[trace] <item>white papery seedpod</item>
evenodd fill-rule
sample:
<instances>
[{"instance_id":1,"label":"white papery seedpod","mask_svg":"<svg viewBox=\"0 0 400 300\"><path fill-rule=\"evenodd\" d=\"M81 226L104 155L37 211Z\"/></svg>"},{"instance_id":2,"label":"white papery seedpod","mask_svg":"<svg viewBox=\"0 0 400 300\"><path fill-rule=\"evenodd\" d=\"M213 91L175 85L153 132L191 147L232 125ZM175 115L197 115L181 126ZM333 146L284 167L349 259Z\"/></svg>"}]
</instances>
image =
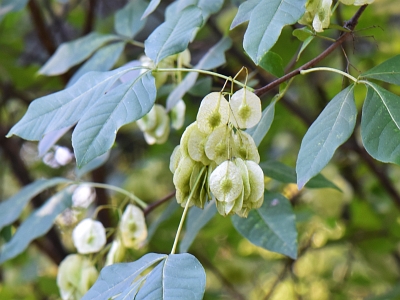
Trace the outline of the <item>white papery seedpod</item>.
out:
<instances>
[{"instance_id":1,"label":"white papery seedpod","mask_svg":"<svg viewBox=\"0 0 400 300\"><path fill-rule=\"evenodd\" d=\"M204 149L207 156L210 160L215 161L218 165L225 161L229 159L229 147L233 147L232 130L229 126L224 126L218 128L211 133L207 138Z\"/></svg>"},{"instance_id":2,"label":"white papery seedpod","mask_svg":"<svg viewBox=\"0 0 400 300\"><path fill-rule=\"evenodd\" d=\"M90 219L84 219L73 229L72 236L73 242L78 252L82 254L94 253L99 251L103 248L106 243L106 236L105 229L101 222Z\"/></svg>"},{"instance_id":3,"label":"white papery seedpod","mask_svg":"<svg viewBox=\"0 0 400 300\"><path fill-rule=\"evenodd\" d=\"M191 133L196 127L197 129L197 122L194 122L188 126L183 133L180 142L181 152L182 156L186 157L189 156L188 147L188 141Z\"/></svg>"},{"instance_id":4,"label":"white papery seedpod","mask_svg":"<svg viewBox=\"0 0 400 300\"><path fill-rule=\"evenodd\" d=\"M140 119L136 121L137 124L141 131L151 131L155 129L157 125L157 118L156 105L154 105L148 113Z\"/></svg>"},{"instance_id":5,"label":"white papery seedpod","mask_svg":"<svg viewBox=\"0 0 400 300\"><path fill-rule=\"evenodd\" d=\"M140 247L142 243L147 237L147 228L144 216L143 211L136 206L131 204L128 204L122 216L120 221L119 228L123 245L127 248L131 248L136 249Z\"/></svg>"},{"instance_id":6,"label":"white papery seedpod","mask_svg":"<svg viewBox=\"0 0 400 300\"><path fill-rule=\"evenodd\" d=\"M243 131L239 130L234 134L233 138L234 142L233 143L233 156L242 158L244 160L251 160L257 163L261 162L260 161L260 158L258 150L253 138L247 133Z\"/></svg>"},{"instance_id":7,"label":"white papery seedpod","mask_svg":"<svg viewBox=\"0 0 400 300\"><path fill-rule=\"evenodd\" d=\"M73 254L67 256L60 264L58 269L57 280L57 284L59 288L61 297L64 300L77 300L82 298L94 283L97 279L98 273L96 269L88 258L78 254Z\"/></svg>"},{"instance_id":8,"label":"white papery seedpod","mask_svg":"<svg viewBox=\"0 0 400 300\"><path fill-rule=\"evenodd\" d=\"M169 168L172 173L174 174L179 165L179 163L182 157L181 148L180 144L179 146L178 144L174 149L171 155L170 160Z\"/></svg>"},{"instance_id":9,"label":"white papery seedpod","mask_svg":"<svg viewBox=\"0 0 400 300\"><path fill-rule=\"evenodd\" d=\"M230 100L231 114L230 121L235 127L243 129L246 128L250 128L256 125L260 121L262 113L261 102L260 98L252 92L244 88L242 88L233 94Z\"/></svg>"},{"instance_id":10,"label":"white papery seedpod","mask_svg":"<svg viewBox=\"0 0 400 300\"><path fill-rule=\"evenodd\" d=\"M248 171L249 177L250 188L251 192L249 196L246 200L248 202L257 202L262 196L263 198L265 188L264 183L264 174L260 166L256 163L252 161L245 161L246 166Z\"/></svg>"},{"instance_id":11,"label":"white papery seedpod","mask_svg":"<svg viewBox=\"0 0 400 300\"><path fill-rule=\"evenodd\" d=\"M209 159L206 155L204 147L208 136L207 134L202 132L196 127L194 127L189 136L188 141L188 145L187 145L189 156L195 161L202 162L204 166L205 165L209 165L211 162Z\"/></svg>"},{"instance_id":12,"label":"white papery seedpod","mask_svg":"<svg viewBox=\"0 0 400 300\"><path fill-rule=\"evenodd\" d=\"M314 17L313 22L312 24L315 31L318 32L323 32L325 28L328 28L330 24L331 10L332 0L322 0L319 7L317 12Z\"/></svg>"},{"instance_id":13,"label":"white papery seedpod","mask_svg":"<svg viewBox=\"0 0 400 300\"><path fill-rule=\"evenodd\" d=\"M217 201L231 202L238 198L242 191L243 187L243 181L239 170L236 166L232 161L225 161L214 170L211 174L209 181L210 189Z\"/></svg>"},{"instance_id":14,"label":"white papery seedpod","mask_svg":"<svg viewBox=\"0 0 400 300\"><path fill-rule=\"evenodd\" d=\"M126 250L124 246L119 238L118 238L113 241L110 249L107 255L105 265L106 266L116 263L121 262L123 259L125 255Z\"/></svg>"},{"instance_id":15,"label":"white papery seedpod","mask_svg":"<svg viewBox=\"0 0 400 300\"><path fill-rule=\"evenodd\" d=\"M180 161L178 167L175 171L173 178L173 182L175 186L175 187L180 189L184 192L188 192L189 191L189 187L190 179L195 162L189 157L183 157Z\"/></svg>"},{"instance_id":16,"label":"white papery seedpod","mask_svg":"<svg viewBox=\"0 0 400 300\"><path fill-rule=\"evenodd\" d=\"M185 103L181 98L173 108L172 107L171 114L171 125L174 129L178 130L184 125L186 107Z\"/></svg>"},{"instance_id":17,"label":"white papery seedpod","mask_svg":"<svg viewBox=\"0 0 400 300\"><path fill-rule=\"evenodd\" d=\"M199 130L205 133L210 133L217 128L223 126L227 124L229 120L229 115L230 111L228 102L220 92L212 92L203 98L200 105L198 113L196 118L197 124Z\"/></svg>"}]
</instances>

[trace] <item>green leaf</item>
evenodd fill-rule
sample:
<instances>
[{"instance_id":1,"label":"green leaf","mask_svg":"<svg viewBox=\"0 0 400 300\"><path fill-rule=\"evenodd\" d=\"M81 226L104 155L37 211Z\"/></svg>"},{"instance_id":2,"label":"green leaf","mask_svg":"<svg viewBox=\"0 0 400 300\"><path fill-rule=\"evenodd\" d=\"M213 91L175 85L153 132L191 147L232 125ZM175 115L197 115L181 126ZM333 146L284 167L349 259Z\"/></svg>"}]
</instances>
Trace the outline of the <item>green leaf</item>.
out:
<instances>
[{"instance_id":1,"label":"green leaf","mask_svg":"<svg viewBox=\"0 0 400 300\"><path fill-rule=\"evenodd\" d=\"M24 187L16 194L10 198L0 203L0 230L5 226L11 224L16 220L17 220L27 203L34 197L43 191L49 188L62 183L66 183L70 181L63 178L53 178L51 179L40 179Z\"/></svg>"},{"instance_id":2,"label":"green leaf","mask_svg":"<svg viewBox=\"0 0 400 300\"><path fill-rule=\"evenodd\" d=\"M264 110L262 114L262 116L260 122L255 126L246 130L246 132L252 136L254 140L257 147L258 147L268 132L272 123L274 119L275 107L276 101L272 101Z\"/></svg>"},{"instance_id":3,"label":"green leaf","mask_svg":"<svg viewBox=\"0 0 400 300\"><path fill-rule=\"evenodd\" d=\"M379 80L398 85L400 85L400 55L391 58L387 60L381 64L365 72L360 75L361 77L375 79Z\"/></svg>"},{"instance_id":4,"label":"green leaf","mask_svg":"<svg viewBox=\"0 0 400 300\"><path fill-rule=\"evenodd\" d=\"M92 57L89 58L74 74L68 82L67 87L69 87L76 83L85 73L92 71L107 71L111 69L115 64L119 58L123 51L125 47L125 42L117 42L112 44L105 46L95 52Z\"/></svg>"},{"instance_id":5,"label":"green leaf","mask_svg":"<svg viewBox=\"0 0 400 300\"><path fill-rule=\"evenodd\" d=\"M313 177L319 173L329 162L337 148L345 142L350 136L354 130L357 114L357 109L354 100L354 85L350 85L333 98L324 109L308 130L302 141L296 165L297 179L297 183L300 189Z\"/></svg>"},{"instance_id":6,"label":"green leaf","mask_svg":"<svg viewBox=\"0 0 400 300\"><path fill-rule=\"evenodd\" d=\"M295 217L290 203L283 195L276 193L271 193L265 192L263 205L257 210L251 210L247 218L242 218L236 215L231 218L234 226L238 232L252 243L268 250L286 255L294 259L297 259L297 232L295 222Z\"/></svg>"},{"instance_id":7,"label":"green leaf","mask_svg":"<svg viewBox=\"0 0 400 300\"><path fill-rule=\"evenodd\" d=\"M301 28L295 29L292 33L292 35L296 37L301 41L303 41L303 42L309 38L309 37L314 36L314 33L307 27L303 27Z\"/></svg>"},{"instance_id":8,"label":"green leaf","mask_svg":"<svg viewBox=\"0 0 400 300\"><path fill-rule=\"evenodd\" d=\"M315 36L311 36L307 38L302 44L296 59L296 61L298 61L300 57L303 52L313 40L314 40Z\"/></svg>"},{"instance_id":9,"label":"green leaf","mask_svg":"<svg viewBox=\"0 0 400 300\"><path fill-rule=\"evenodd\" d=\"M384 162L390 162L400 164L400 97L388 91L373 83L368 83L367 95L362 109L361 130L362 141L368 153L377 160Z\"/></svg>"},{"instance_id":10,"label":"green leaf","mask_svg":"<svg viewBox=\"0 0 400 300\"><path fill-rule=\"evenodd\" d=\"M114 24L115 30L118 34L129 38L133 38L144 26L147 20L141 18L146 10L147 2L140 0L132 0L127 3L124 7L115 14L114 20Z\"/></svg>"},{"instance_id":11,"label":"green leaf","mask_svg":"<svg viewBox=\"0 0 400 300\"><path fill-rule=\"evenodd\" d=\"M71 193L67 190L63 190L52 197L47 201L38 209L31 214L21 225L13 236L11 240L2 247L0 253L0 264L16 256L24 251L30 243L32 241L48 232L52 226L55 218L67 208L72 205Z\"/></svg>"},{"instance_id":12,"label":"green leaf","mask_svg":"<svg viewBox=\"0 0 400 300\"><path fill-rule=\"evenodd\" d=\"M114 264L106 267L101 270L99 277L92 287L90 289L81 300L98 300L109 299L116 295L123 293L125 289L129 289L132 284L134 284L134 280L144 271L156 263L167 258L167 255L163 254L148 253L136 261L129 263Z\"/></svg>"},{"instance_id":13,"label":"green leaf","mask_svg":"<svg viewBox=\"0 0 400 300\"><path fill-rule=\"evenodd\" d=\"M195 69L210 70L218 67L222 65L226 62L225 55L225 51L229 49L232 45L232 40L228 37L224 37L215 45L209 49L194 68ZM198 72L193 72L188 74L176 88L170 93L167 99L167 110L172 109L176 104L194 85L198 77Z\"/></svg>"},{"instance_id":14,"label":"green leaf","mask_svg":"<svg viewBox=\"0 0 400 300\"><path fill-rule=\"evenodd\" d=\"M259 0L249 0L244 2L240 5L237 13L231 24L230 29L231 30L241 24L248 21L252 12L255 7L259 2Z\"/></svg>"},{"instance_id":15,"label":"green leaf","mask_svg":"<svg viewBox=\"0 0 400 300\"><path fill-rule=\"evenodd\" d=\"M173 18L168 19L154 30L145 42L145 52L147 56L153 60L156 65L163 59L171 55L184 51L187 47L197 29L202 25L203 19L201 10L197 7L193 6L189 6Z\"/></svg>"},{"instance_id":16,"label":"green leaf","mask_svg":"<svg viewBox=\"0 0 400 300\"><path fill-rule=\"evenodd\" d=\"M167 19L171 16L173 17L179 14L186 8L192 5L196 6L201 9L203 18L204 23L205 22L211 14L218 12L221 8L224 2L223 0L181 0L174 2L177 4L173 6L170 5L171 7L166 15Z\"/></svg>"},{"instance_id":17,"label":"green leaf","mask_svg":"<svg viewBox=\"0 0 400 300\"><path fill-rule=\"evenodd\" d=\"M110 155L110 152L108 151L102 155L97 157L87 164L81 168L76 167L75 170L76 177L79 179L83 177L82 176L96 169L106 163Z\"/></svg>"},{"instance_id":18,"label":"green leaf","mask_svg":"<svg viewBox=\"0 0 400 300\"><path fill-rule=\"evenodd\" d=\"M262 58L259 64L262 68L271 74L279 78L283 76L284 74L283 61L281 57L277 54L271 51L268 51Z\"/></svg>"},{"instance_id":19,"label":"green leaf","mask_svg":"<svg viewBox=\"0 0 400 300\"><path fill-rule=\"evenodd\" d=\"M184 237L180 243L179 252L184 253L182 252L187 252L194 240L198 233L213 217L217 211L215 201L210 201L205 205L204 210L194 206L189 211L186 224L186 231Z\"/></svg>"},{"instance_id":20,"label":"green leaf","mask_svg":"<svg viewBox=\"0 0 400 300\"><path fill-rule=\"evenodd\" d=\"M157 8L161 1L162 0L151 0L142 16L142 19L146 18L149 15Z\"/></svg>"},{"instance_id":21,"label":"green leaf","mask_svg":"<svg viewBox=\"0 0 400 300\"><path fill-rule=\"evenodd\" d=\"M148 275L144 284L136 295L135 300L150 300L183 299L199 300L203 299L204 292L205 288L206 278L205 272L202 266L199 262L193 255L186 253L182 254L174 254L168 255L168 257L157 265Z\"/></svg>"},{"instance_id":22,"label":"green leaf","mask_svg":"<svg viewBox=\"0 0 400 300\"><path fill-rule=\"evenodd\" d=\"M63 128L59 130L52 131L44 135L42 139L39 141L38 146L38 155L39 157L43 157L55 144L64 134L70 130L72 126L68 126L70 127Z\"/></svg>"},{"instance_id":23,"label":"green leaf","mask_svg":"<svg viewBox=\"0 0 400 300\"><path fill-rule=\"evenodd\" d=\"M123 67L109 72L91 72L87 73L75 84L69 88L47 96L42 97L33 101L29 106L27 111L21 120L15 125L11 129L7 136L17 135L28 140L39 140L46 134L50 132L68 127L73 126L90 107L113 86L117 79L130 70L129 68Z\"/></svg>"},{"instance_id":24,"label":"green leaf","mask_svg":"<svg viewBox=\"0 0 400 300\"><path fill-rule=\"evenodd\" d=\"M99 48L107 43L112 41L116 41L120 39L117 35L105 35L93 32L85 36L77 39L70 42L63 43L58 47L56 51L43 67L39 70L39 74L47 75L49 76L62 74L69 70L73 66L78 64L86 59Z\"/></svg>"},{"instance_id":25,"label":"green leaf","mask_svg":"<svg viewBox=\"0 0 400 300\"><path fill-rule=\"evenodd\" d=\"M250 16L250 21L244 37L243 45L246 52L257 65L259 64L264 56L272 47L276 42L279 37L283 27L287 25L293 24L305 13L305 0L261 0L253 9Z\"/></svg>"},{"instance_id":26,"label":"green leaf","mask_svg":"<svg viewBox=\"0 0 400 300\"><path fill-rule=\"evenodd\" d=\"M296 172L294 168L288 166L277 161L268 161L260 163L260 167L261 167L265 175L280 182L287 183L296 183ZM322 174L319 174L312 178L311 178L305 186L308 188L332 188L341 191L335 184L325 178Z\"/></svg>"},{"instance_id":27,"label":"green leaf","mask_svg":"<svg viewBox=\"0 0 400 300\"><path fill-rule=\"evenodd\" d=\"M94 107L86 112L78 123L72 135L72 141L78 166L81 167L97 157L107 152L114 143L117 131L121 126L139 119L150 111L155 101L157 92L154 78L151 74L150 70L133 80L118 86L99 99Z\"/></svg>"},{"instance_id":28,"label":"green leaf","mask_svg":"<svg viewBox=\"0 0 400 300\"><path fill-rule=\"evenodd\" d=\"M8 13L11 12L13 12L21 10L25 7L28 2L28 0L4 0L0 2L0 22L2 18L2 17Z\"/></svg>"}]
</instances>

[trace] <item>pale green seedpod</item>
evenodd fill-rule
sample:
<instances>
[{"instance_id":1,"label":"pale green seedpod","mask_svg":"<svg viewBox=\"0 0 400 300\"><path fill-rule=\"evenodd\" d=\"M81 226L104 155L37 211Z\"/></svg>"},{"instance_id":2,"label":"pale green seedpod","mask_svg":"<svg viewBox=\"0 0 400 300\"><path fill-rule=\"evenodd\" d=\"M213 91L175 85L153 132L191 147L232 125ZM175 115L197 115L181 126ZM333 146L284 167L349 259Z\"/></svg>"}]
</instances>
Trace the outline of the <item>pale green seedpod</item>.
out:
<instances>
[{"instance_id":1,"label":"pale green seedpod","mask_svg":"<svg viewBox=\"0 0 400 300\"><path fill-rule=\"evenodd\" d=\"M223 126L227 124L229 120L229 103L220 92L212 92L202 99L196 120L199 130L205 133L210 133L217 128Z\"/></svg>"},{"instance_id":2,"label":"pale green seedpod","mask_svg":"<svg viewBox=\"0 0 400 300\"><path fill-rule=\"evenodd\" d=\"M225 161L229 159L229 147L232 147L233 142L232 135L232 131L231 127L227 126L223 126L216 129L209 135L207 139L204 147L206 155L210 160L215 161L218 165Z\"/></svg>"},{"instance_id":3,"label":"pale green seedpod","mask_svg":"<svg viewBox=\"0 0 400 300\"><path fill-rule=\"evenodd\" d=\"M252 137L247 133L240 130L239 130L234 134L233 139L234 141L232 151L233 149L233 156L241 158L244 160L251 160L257 163L257 165L260 161L260 158L258 150Z\"/></svg>"},{"instance_id":4,"label":"pale green seedpod","mask_svg":"<svg viewBox=\"0 0 400 300\"><path fill-rule=\"evenodd\" d=\"M194 122L188 126L183 133L181 138L180 143L182 155L183 157L189 156L188 147L188 141L191 133L196 127L197 129L197 122Z\"/></svg>"},{"instance_id":5,"label":"pale green seedpod","mask_svg":"<svg viewBox=\"0 0 400 300\"><path fill-rule=\"evenodd\" d=\"M194 127L191 131L188 140L188 145L187 145L189 156L194 160L200 162L204 165L209 165L211 162L206 155L204 147L208 136L207 134L202 132L196 127Z\"/></svg>"},{"instance_id":6,"label":"pale green seedpod","mask_svg":"<svg viewBox=\"0 0 400 300\"><path fill-rule=\"evenodd\" d=\"M318 10L314 17L312 25L315 31L318 32L323 32L325 28L328 28L330 24L331 10L332 0L322 0L320 3Z\"/></svg>"},{"instance_id":7,"label":"pale green seedpod","mask_svg":"<svg viewBox=\"0 0 400 300\"><path fill-rule=\"evenodd\" d=\"M246 200L246 203L253 202L257 202L264 194L265 187L264 186L264 174L260 166L256 163L252 161L245 161L248 170L251 192L249 196Z\"/></svg>"},{"instance_id":8,"label":"pale green seedpod","mask_svg":"<svg viewBox=\"0 0 400 300\"><path fill-rule=\"evenodd\" d=\"M180 204L183 208L186 204L186 200L187 201L189 196L189 192L187 191L182 191L181 189L177 188L176 189L175 197L176 199L178 204Z\"/></svg>"},{"instance_id":9,"label":"pale green seedpod","mask_svg":"<svg viewBox=\"0 0 400 300\"><path fill-rule=\"evenodd\" d=\"M142 210L135 205L129 204L126 208L121 218L119 226L119 230L121 235L121 239L123 244L126 248L131 248L136 249L140 247L147 237L147 227L145 221L144 215Z\"/></svg>"},{"instance_id":10,"label":"pale green seedpod","mask_svg":"<svg viewBox=\"0 0 400 300\"><path fill-rule=\"evenodd\" d=\"M250 128L256 125L260 121L262 113L261 102L260 98L252 92L244 88L242 88L234 93L231 98L229 102L232 114L230 118L230 122L237 128L245 129L246 128Z\"/></svg>"},{"instance_id":11,"label":"pale green seedpod","mask_svg":"<svg viewBox=\"0 0 400 300\"><path fill-rule=\"evenodd\" d=\"M308 0L306 4L306 12L298 22L301 24L306 25L311 25L313 21L314 17L318 10L321 0Z\"/></svg>"},{"instance_id":12,"label":"pale green seedpod","mask_svg":"<svg viewBox=\"0 0 400 300\"><path fill-rule=\"evenodd\" d=\"M147 114L140 119L136 121L137 124L141 131L151 131L155 129L158 123L157 120L157 115L156 108L157 104L152 107L152 108Z\"/></svg>"},{"instance_id":13,"label":"pale green seedpod","mask_svg":"<svg viewBox=\"0 0 400 300\"><path fill-rule=\"evenodd\" d=\"M112 243L109 251L106 258L105 266L107 266L115 263L122 262L125 256L126 250L126 249L119 238L116 238Z\"/></svg>"},{"instance_id":14,"label":"pale green seedpod","mask_svg":"<svg viewBox=\"0 0 400 300\"><path fill-rule=\"evenodd\" d=\"M173 108L172 107L171 114L171 125L174 129L178 130L184 125L186 107L185 103L181 98Z\"/></svg>"},{"instance_id":15,"label":"pale green seedpod","mask_svg":"<svg viewBox=\"0 0 400 300\"><path fill-rule=\"evenodd\" d=\"M375 1L373 0L355 0L353 4L353 5L357 6L361 6L367 4L371 4Z\"/></svg>"},{"instance_id":16,"label":"pale green seedpod","mask_svg":"<svg viewBox=\"0 0 400 300\"><path fill-rule=\"evenodd\" d=\"M193 169L192 174L190 180L190 192L192 195L190 206L195 205L201 208L203 208L207 200L208 200L206 192L206 188L208 188L203 185L207 183L207 174L206 169L208 168L200 163L196 163Z\"/></svg>"},{"instance_id":17,"label":"pale green seedpod","mask_svg":"<svg viewBox=\"0 0 400 300\"><path fill-rule=\"evenodd\" d=\"M216 198L217 201L231 202L235 200L239 196L242 191L243 187L243 181L239 170L236 166L232 161L225 161L216 168L211 174L209 183L211 191Z\"/></svg>"},{"instance_id":18,"label":"pale green seedpod","mask_svg":"<svg viewBox=\"0 0 400 300\"><path fill-rule=\"evenodd\" d=\"M243 194L245 201L250 195L251 191L249 175L247 166L245 163L245 161L240 158L235 158L234 162L235 164L238 168L240 172L242 177L244 190L243 189Z\"/></svg>"},{"instance_id":19,"label":"pale green seedpod","mask_svg":"<svg viewBox=\"0 0 400 300\"><path fill-rule=\"evenodd\" d=\"M170 160L169 168L172 173L176 173L175 172L178 167L180 161L182 157L180 146L181 145L177 145L174 149L171 155Z\"/></svg>"},{"instance_id":20,"label":"pale green seedpod","mask_svg":"<svg viewBox=\"0 0 400 300\"><path fill-rule=\"evenodd\" d=\"M173 182L176 188L178 188L185 192L189 190L190 188L190 179L195 163L190 157L182 157L176 170L175 171L173 178Z\"/></svg>"}]
</instances>

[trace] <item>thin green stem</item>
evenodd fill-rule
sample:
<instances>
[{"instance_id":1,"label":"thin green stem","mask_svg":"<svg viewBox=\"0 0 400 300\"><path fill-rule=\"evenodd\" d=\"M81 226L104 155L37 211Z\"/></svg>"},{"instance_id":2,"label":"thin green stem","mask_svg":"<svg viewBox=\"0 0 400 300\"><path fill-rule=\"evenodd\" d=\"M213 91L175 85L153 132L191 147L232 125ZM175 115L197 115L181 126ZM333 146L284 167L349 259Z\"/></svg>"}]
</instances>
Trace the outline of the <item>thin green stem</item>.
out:
<instances>
[{"instance_id":1,"label":"thin green stem","mask_svg":"<svg viewBox=\"0 0 400 300\"><path fill-rule=\"evenodd\" d=\"M326 67L316 67L318 68L313 68L305 70L301 70L300 73L301 74L303 75L309 73L319 71L328 71L340 74L346 77L347 77L356 83L358 82L358 79L354 77L349 74L344 72L337 69Z\"/></svg>"},{"instance_id":2,"label":"thin green stem","mask_svg":"<svg viewBox=\"0 0 400 300\"><path fill-rule=\"evenodd\" d=\"M85 182L85 184L89 185L96 188L100 188L112 190L120 193L125 195L134 201L145 210L147 208L147 204L142 200L136 196L132 193L126 190L112 185L100 183L92 182Z\"/></svg>"},{"instance_id":3,"label":"thin green stem","mask_svg":"<svg viewBox=\"0 0 400 300\"><path fill-rule=\"evenodd\" d=\"M171 252L171 254L175 254L179 238L181 232L183 227L184 221L186 217L189 207L190 202L193 196L193 194L196 189L200 179L206 168L207 167L203 167L199 174L193 187L190 193L186 204L180 221L175 238Z\"/></svg>"},{"instance_id":4,"label":"thin green stem","mask_svg":"<svg viewBox=\"0 0 400 300\"><path fill-rule=\"evenodd\" d=\"M126 42L135 46L142 48L144 48L144 43L139 42L134 40L126 40Z\"/></svg>"},{"instance_id":5,"label":"thin green stem","mask_svg":"<svg viewBox=\"0 0 400 300\"><path fill-rule=\"evenodd\" d=\"M226 80L234 83L242 87L244 87L251 91L255 90L238 81L231 78L232 77L227 76L214 72L205 70L197 69L177 68L159 68L152 71L157 72L197 72L197 73L209 75L225 79Z\"/></svg>"}]
</instances>

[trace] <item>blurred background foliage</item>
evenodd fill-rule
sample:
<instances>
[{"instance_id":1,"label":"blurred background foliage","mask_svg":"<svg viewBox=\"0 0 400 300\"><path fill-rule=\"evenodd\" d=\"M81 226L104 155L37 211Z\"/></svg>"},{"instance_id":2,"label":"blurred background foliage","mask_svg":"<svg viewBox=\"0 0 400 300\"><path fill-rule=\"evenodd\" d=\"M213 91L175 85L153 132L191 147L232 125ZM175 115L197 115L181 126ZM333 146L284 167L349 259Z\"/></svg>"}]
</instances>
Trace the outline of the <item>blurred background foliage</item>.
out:
<instances>
[{"instance_id":1,"label":"blurred background foliage","mask_svg":"<svg viewBox=\"0 0 400 300\"><path fill-rule=\"evenodd\" d=\"M303 189L300 193L295 185L285 184L266 178L267 188L284 194L290 199L296 213L299 236L299 258L295 261L284 256L256 247L240 236L233 227L229 218L217 216L200 232L190 249L206 269L207 281L205 299L305 299L314 300L337 299L400 299L400 168L395 165L385 165L373 160L360 145L358 128L355 133L337 152L323 174L341 189ZM16 137L6 139L5 134L22 116L33 99L63 89L67 81L76 69L57 77L44 77L36 74L60 43L75 39L94 30L104 33L112 33L114 12L125 5L125 0L31 0L25 9L6 15L0 23L0 200L6 199L37 178L59 176L73 177L74 161L57 167L39 157L36 144ZM111 183L130 190L147 202L156 202L173 191L172 175L168 169L169 158L184 129L172 131L168 142L162 145L148 146L136 124L122 127L106 164L86 176L86 180ZM260 146L261 161L276 160L294 167L301 141L308 127L332 97L339 92L345 82L337 74L320 72L297 77L286 95L276 107L275 119L268 134ZM76 223L72 217L70 224L60 224L20 256L0 266L0 299L59 299L56 283L57 265L69 251L68 228ZM349 67L350 72L356 75L376 65L400 52L400 7L397 0L377 0L363 13L352 39L346 42L320 64L344 70ZM216 71L228 75L235 75L242 66L247 66L256 88L271 81L274 77L253 65L241 48L245 25L227 31L241 1L227 1L219 14L212 16L189 48L192 55L192 65L226 33L233 39L233 47L227 53L227 63ZM155 231L149 243L140 250L129 253L129 259L134 260L148 252L169 253L182 210L166 202L147 215L148 226L159 220L166 208L173 212ZM284 65L291 65L301 43L291 35L293 28L286 28L273 50L283 58ZM187 106L186 125L193 122L202 96L211 88L210 79L205 79L202 86L184 97ZM302 55L296 66L311 60L329 46L330 42L323 39L315 39ZM158 10L154 13L137 39L142 42L156 26L163 21L163 10L170 1L162 1ZM124 201L119 195L96 189L95 205ZM332 18L332 23L341 24L352 16L357 8L339 6ZM136 58L144 51L134 46L127 46L116 67ZM116 219L109 210L101 210L99 216L105 226L112 227ZM360 109L366 92L364 87L356 87L356 101ZM0 242L7 240L14 228L9 226L0 233ZM72 151L69 133L58 142ZM36 197L26 212L41 204L44 198ZM166 94L157 101L164 101L171 87L165 86L158 92ZM213 78L212 86L218 91L224 82ZM337 30L328 30L323 34L332 38L339 36ZM263 97L263 107L267 106L273 94ZM399 94L400 87L385 86L393 92Z\"/></svg>"}]
</instances>

